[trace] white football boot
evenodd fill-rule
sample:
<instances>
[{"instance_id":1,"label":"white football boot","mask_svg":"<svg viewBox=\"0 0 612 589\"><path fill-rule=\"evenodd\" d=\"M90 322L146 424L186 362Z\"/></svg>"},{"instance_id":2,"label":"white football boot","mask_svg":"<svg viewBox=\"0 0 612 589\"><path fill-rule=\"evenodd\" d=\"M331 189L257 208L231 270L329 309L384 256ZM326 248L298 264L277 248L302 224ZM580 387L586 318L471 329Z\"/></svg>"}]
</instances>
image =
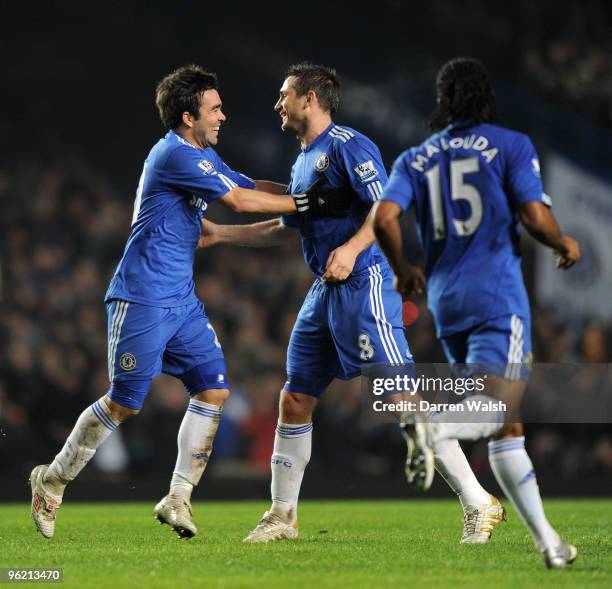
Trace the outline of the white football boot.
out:
<instances>
[{"instance_id":1,"label":"white football boot","mask_svg":"<svg viewBox=\"0 0 612 589\"><path fill-rule=\"evenodd\" d=\"M506 510L497 498L491 495L491 503L487 504L471 505L464 506L464 522L463 533L460 542L462 544L484 544L488 543L495 527L503 521L507 520Z\"/></svg>"},{"instance_id":2,"label":"white football boot","mask_svg":"<svg viewBox=\"0 0 612 589\"><path fill-rule=\"evenodd\" d=\"M401 432L407 444L407 457L405 467L405 472L408 483L423 491L428 490L433 481L435 470L433 443L431 433L431 425L418 414L413 413L406 416L399 422Z\"/></svg>"},{"instance_id":3,"label":"white football boot","mask_svg":"<svg viewBox=\"0 0 612 589\"><path fill-rule=\"evenodd\" d=\"M560 569L565 568L573 563L577 556L577 550L574 545L561 541L561 544L553 548L549 548L541 551L545 564L548 569Z\"/></svg>"},{"instance_id":4,"label":"white football boot","mask_svg":"<svg viewBox=\"0 0 612 589\"><path fill-rule=\"evenodd\" d=\"M56 517L57 512L62 502L62 496L54 495L49 492L44 485L43 478L48 469L49 465L38 465L32 470L29 480L32 492L31 515L38 531L46 538L52 538L54 534Z\"/></svg>"},{"instance_id":5,"label":"white football boot","mask_svg":"<svg viewBox=\"0 0 612 589\"><path fill-rule=\"evenodd\" d=\"M265 543L283 539L290 540L294 540L298 539L298 522L288 523L279 516L268 511L266 511L254 530L242 541L245 543Z\"/></svg>"},{"instance_id":6,"label":"white football boot","mask_svg":"<svg viewBox=\"0 0 612 589\"><path fill-rule=\"evenodd\" d=\"M154 515L161 524L167 524L174 529L180 538L191 538L196 535L197 529L192 520L192 509L190 504L187 500L171 495L167 495L157 504L154 511Z\"/></svg>"}]
</instances>

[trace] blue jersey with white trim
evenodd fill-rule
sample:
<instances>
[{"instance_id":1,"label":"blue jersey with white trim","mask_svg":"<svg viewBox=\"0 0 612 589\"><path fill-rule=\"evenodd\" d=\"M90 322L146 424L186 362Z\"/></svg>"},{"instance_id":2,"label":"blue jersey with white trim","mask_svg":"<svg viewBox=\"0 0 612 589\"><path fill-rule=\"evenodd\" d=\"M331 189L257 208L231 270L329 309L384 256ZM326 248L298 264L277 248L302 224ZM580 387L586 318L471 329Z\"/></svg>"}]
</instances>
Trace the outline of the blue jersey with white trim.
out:
<instances>
[{"instance_id":1,"label":"blue jersey with white trim","mask_svg":"<svg viewBox=\"0 0 612 589\"><path fill-rule=\"evenodd\" d=\"M131 231L124 252L106 293L105 300L120 299L158 307L171 307L189 304L197 300L194 290L193 267L196 247L200 236L200 222L209 203L219 199L237 185L253 189L255 185L251 179L230 169L211 147L200 149L187 142L175 132L171 131L153 147L145 161L135 200Z\"/></svg>"},{"instance_id":2,"label":"blue jersey with white trim","mask_svg":"<svg viewBox=\"0 0 612 589\"><path fill-rule=\"evenodd\" d=\"M395 202L405 211L411 206L415 207L419 234L425 252L428 302L436 323L438 335L443 336L462 331L494 317L513 314L529 317L529 305L521 271L519 207L530 200L550 204L550 199L543 191L538 158L530 139L522 134L490 124L475 125L455 124L432 136L422 144L401 154L395 162L382 199Z\"/></svg>"},{"instance_id":3,"label":"blue jersey with white trim","mask_svg":"<svg viewBox=\"0 0 612 589\"><path fill-rule=\"evenodd\" d=\"M305 262L318 277L324 274L329 255L333 250L347 242L363 224L373 203L380 198L387 176L378 147L369 139L353 129L332 124L310 144L303 148L292 168L288 192L292 194L302 193L321 177L326 178L322 188L349 187L357 196L352 201L348 216L344 218L315 218L308 215L286 215L281 218L285 225L300 229ZM373 244L357 256L353 274L375 264L387 265L387 261L377 245Z\"/></svg>"}]
</instances>

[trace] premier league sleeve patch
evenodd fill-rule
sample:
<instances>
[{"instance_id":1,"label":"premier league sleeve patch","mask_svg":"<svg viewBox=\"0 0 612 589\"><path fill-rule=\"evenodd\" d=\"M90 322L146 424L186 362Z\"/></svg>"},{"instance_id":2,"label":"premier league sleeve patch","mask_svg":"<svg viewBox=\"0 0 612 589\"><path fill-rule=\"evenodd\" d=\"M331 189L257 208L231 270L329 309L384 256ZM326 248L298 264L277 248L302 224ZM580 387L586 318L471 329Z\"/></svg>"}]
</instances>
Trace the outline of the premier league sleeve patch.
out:
<instances>
[{"instance_id":1,"label":"premier league sleeve patch","mask_svg":"<svg viewBox=\"0 0 612 589\"><path fill-rule=\"evenodd\" d=\"M198 167L206 174L210 174L214 172L215 171L215 167L213 163L207 160L204 160L199 163L198 162Z\"/></svg>"},{"instance_id":2,"label":"premier league sleeve patch","mask_svg":"<svg viewBox=\"0 0 612 589\"><path fill-rule=\"evenodd\" d=\"M378 171L374 165L373 161L370 160L357 165L354 169L360 181L363 183L369 182L369 181L378 176Z\"/></svg>"}]
</instances>

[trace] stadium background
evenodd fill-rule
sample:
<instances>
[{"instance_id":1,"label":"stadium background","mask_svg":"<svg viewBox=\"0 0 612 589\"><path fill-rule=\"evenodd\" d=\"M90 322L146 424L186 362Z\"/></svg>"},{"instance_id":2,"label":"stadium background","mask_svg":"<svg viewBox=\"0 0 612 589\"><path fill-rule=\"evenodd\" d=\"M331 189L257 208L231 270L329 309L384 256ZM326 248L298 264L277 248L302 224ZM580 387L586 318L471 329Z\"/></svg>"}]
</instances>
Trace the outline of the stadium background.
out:
<instances>
[{"instance_id":1,"label":"stadium background","mask_svg":"<svg viewBox=\"0 0 612 589\"><path fill-rule=\"evenodd\" d=\"M47 461L59 450L81 410L106 390L106 322L103 295L129 233L133 196L144 158L162 132L153 101L154 86L170 69L194 61L218 73L227 121L217 150L232 167L258 178L286 181L298 147L294 137L282 135L273 106L287 65L305 59L336 66L343 82L343 100L336 121L367 133L379 146L388 167L400 151L427 136L421 121L432 111L435 70L448 58L461 54L484 59L495 81L501 123L530 134L540 154L548 186L552 169L598 192L593 224L583 229L587 245L578 280L558 284L555 297L541 267L553 258L526 239L524 272L532 295L534 352L538 362L611 362L612 300L592 291L612 293L612 275L604 260L612 254L612 46L610 6L603 2L515 2L494 8L487 2L450 3L440 0L412 4L389 0L369 4L329 2L297 6L229 3L211 6L182 0L172 4L107 2L85 11L77 4L53 2L10 11L1 23L3 73L0 178L1 309L0 314L0 463L4 467L0 500L28 500L26 480L33 465ZM285 347L295 315L311 280L296 239L282 248L257 250L218 247L198 254L196 284L224 347L233 390L198 499L232 497L266 498L278 392L283 382ZM359 382L337 384L325 397L316 416L313 457L304 484L304 497L410 496L402 477L403 442L394 427L364 428L357 416L361 404ZM179 382L163 377L154 384L143 412L113 435L69 492L71 499L152 499L161 496L175 461L177 430L187 402ZM528 426L528 445L544 494L609 494L612 487L612 433L609 425ZM422 300L420 320L408 331L410 346L419 362L444 360ZM483 442L467 447L473 467L482 480L494 488ZM225 222L248 222L219 206L212 206L209 218ZM419 261L418 244L407 241L408 255ZM439 480L433 494L448 495Z\"/></svg>"}]
</instances>

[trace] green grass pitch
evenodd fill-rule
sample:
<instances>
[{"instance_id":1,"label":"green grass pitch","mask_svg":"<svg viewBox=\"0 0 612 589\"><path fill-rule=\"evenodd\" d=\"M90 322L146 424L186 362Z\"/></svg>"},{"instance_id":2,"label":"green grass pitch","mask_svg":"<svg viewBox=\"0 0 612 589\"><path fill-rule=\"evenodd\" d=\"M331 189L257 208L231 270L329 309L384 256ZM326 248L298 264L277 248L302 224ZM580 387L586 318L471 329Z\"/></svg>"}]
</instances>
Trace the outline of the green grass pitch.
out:
<instances>
[{"instance_id":1,"label":"green grass pitch","mask_svg":"<svg viewBox=\"0 0 612 589\"><path fill-rule=\"evenodd\" d=\"M193 540L179 540L167 526L160 526L152 517L153 503L127 503L71 504L69 500L60 510L55 538L48 540L36 533L26 504L0 505L0 567L64 567L64 587L92 588L223 587L301 588L406 587L542 587L612 587L612 500L547 500L548 517L564 536L578 546L579 558L571 568L560 571L547 571L513 509L509 508L509 521L498 528L489 546L465 546L458 543L461 530L461 512L456 502L429 500L383 501L304 501L300 508L300 541L262 545L245 545L241 542L268 505L262 502L195 503L194 510L199 533Z\"/></svg>"}]
</instances>

